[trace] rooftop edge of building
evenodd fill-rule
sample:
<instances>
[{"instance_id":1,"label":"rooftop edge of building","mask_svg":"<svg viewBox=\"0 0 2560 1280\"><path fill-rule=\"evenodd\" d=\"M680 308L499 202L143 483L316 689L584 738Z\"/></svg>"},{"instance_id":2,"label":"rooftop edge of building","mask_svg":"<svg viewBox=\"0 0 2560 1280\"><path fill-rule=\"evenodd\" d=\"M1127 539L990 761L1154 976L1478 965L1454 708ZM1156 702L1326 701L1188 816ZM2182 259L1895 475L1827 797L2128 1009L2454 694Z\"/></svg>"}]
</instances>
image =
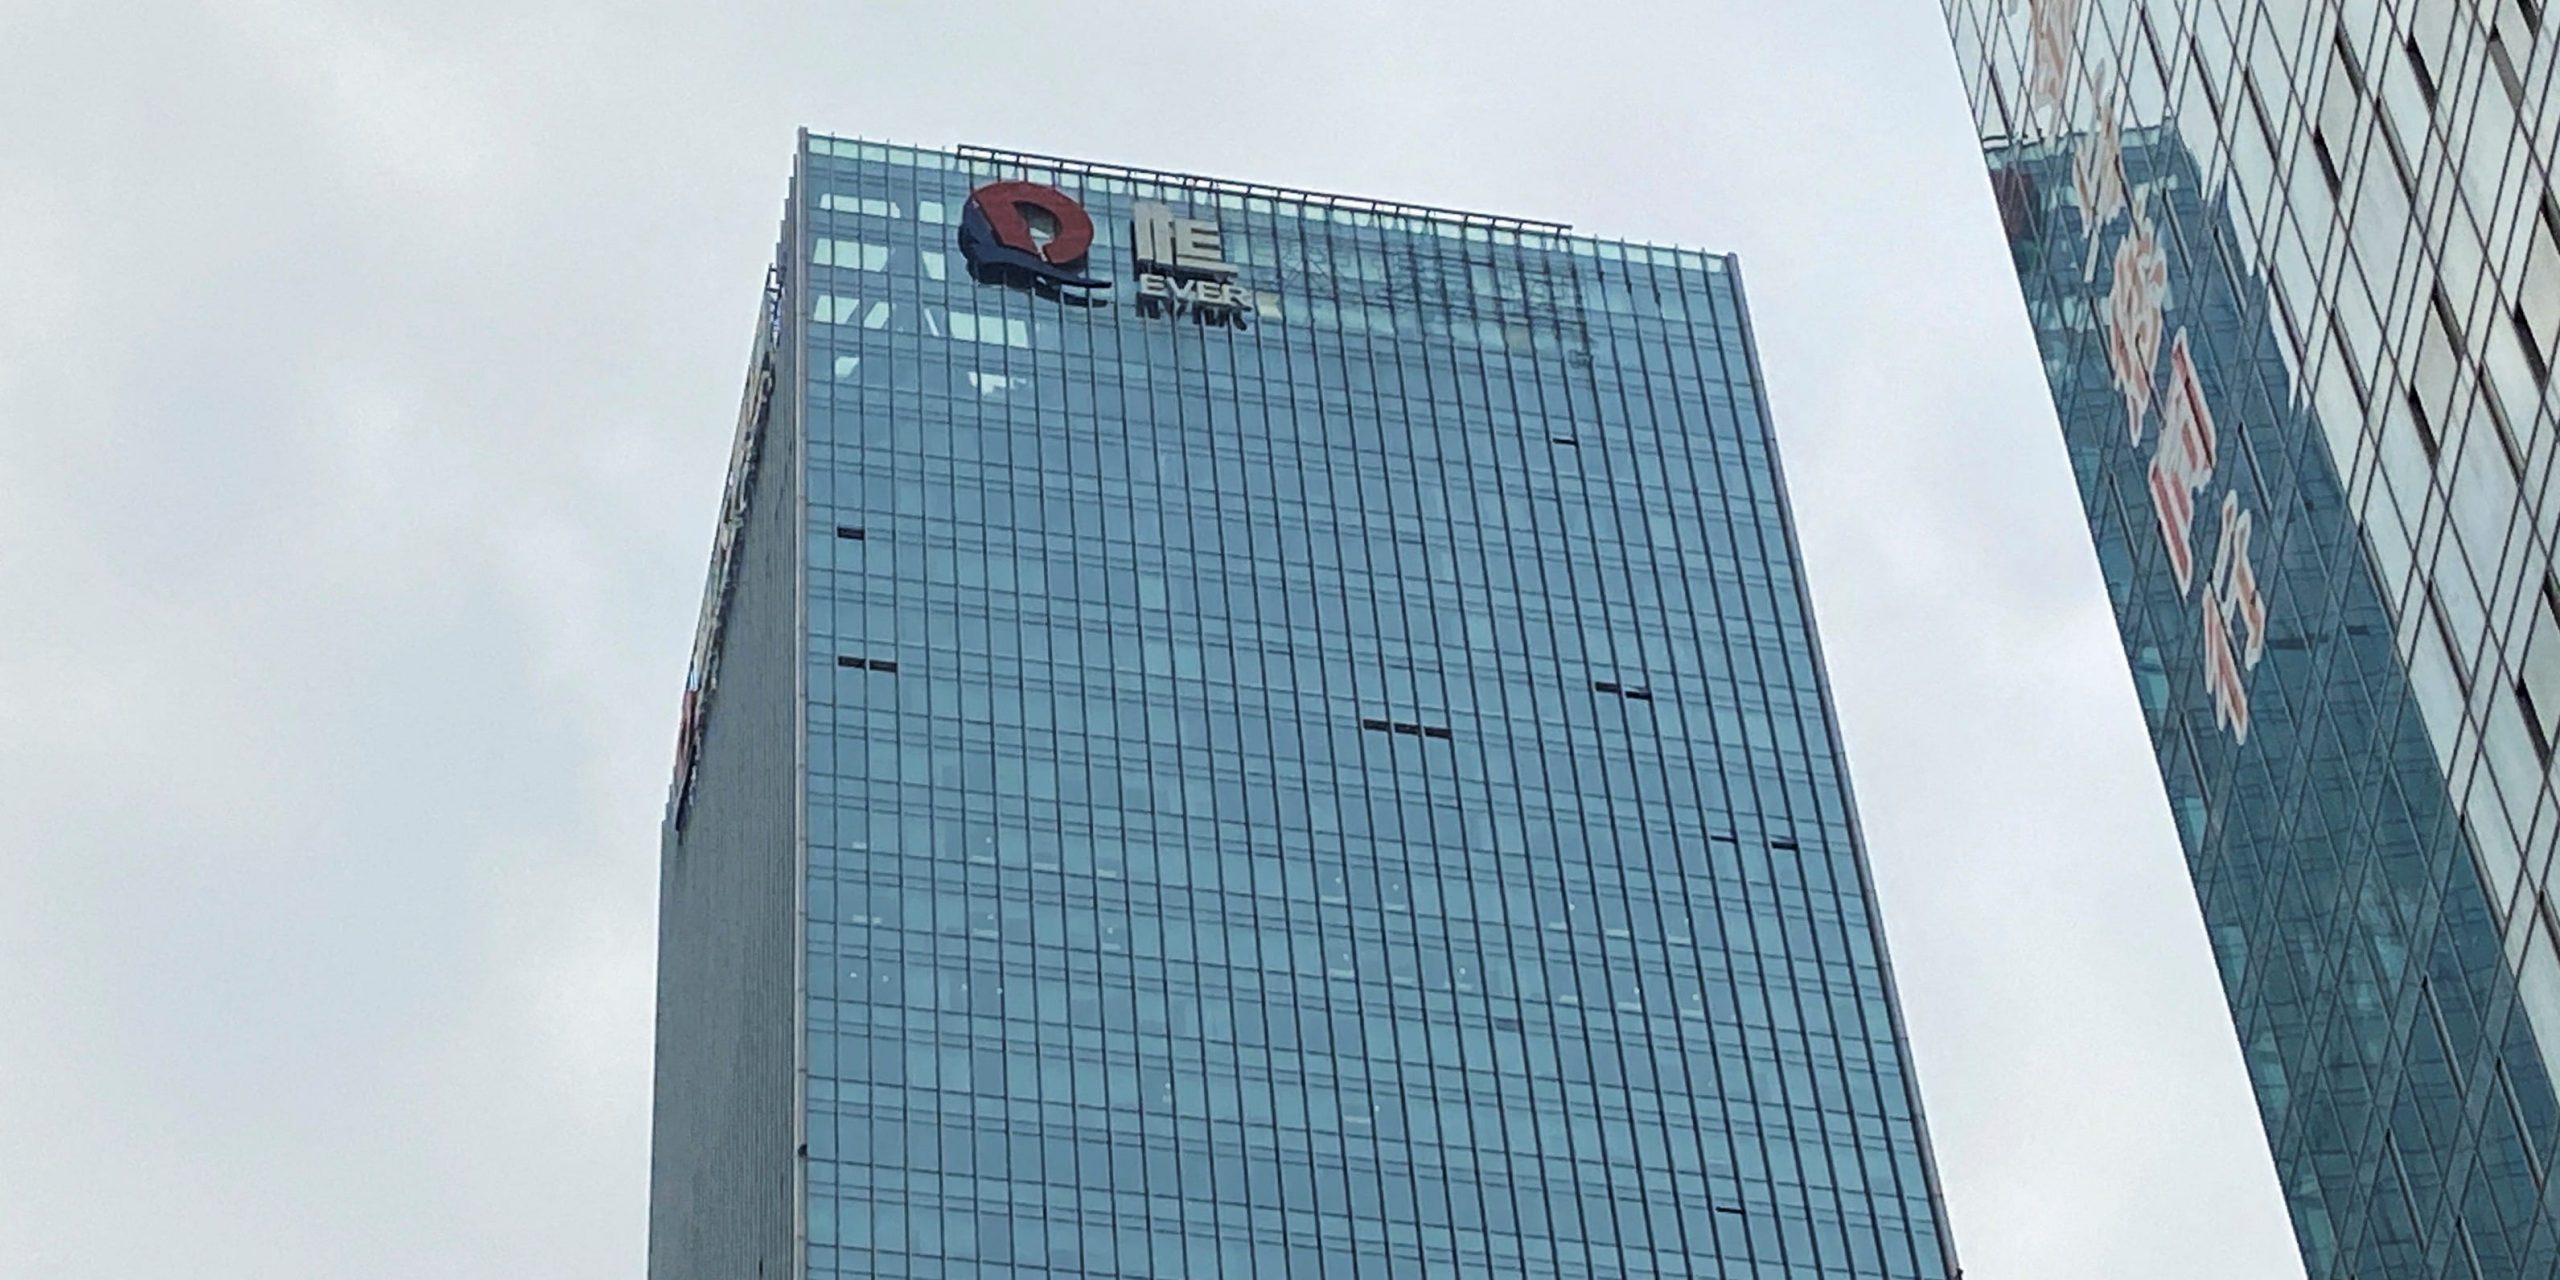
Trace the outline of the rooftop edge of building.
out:
<instances>
[{"instance_id":1,"label":"rooftop edge of building","mask_svg":"<svg viewBox=\"0 0 2560 1280\"><path fill-rule=\"evenodd\" d=\"M841 158L956 170L987 176L1032 176L1079 185L1098 182L1107 191L1122 183L1132 190L1150 185L1194 191L1217 198L1222 208L1245 209L1262 200L1276 208L1291 205L1325 208L1350 225L1373 225L1464 240L1543 247L1603 258L1634 257L1658 266L1722 273L1738 269L1739 255L1576 232L1569 223L1510 216L1079 159L970 144L944 149L835 135L804 127L800 134L807 151Z\"/></svg>"}]
</instances>

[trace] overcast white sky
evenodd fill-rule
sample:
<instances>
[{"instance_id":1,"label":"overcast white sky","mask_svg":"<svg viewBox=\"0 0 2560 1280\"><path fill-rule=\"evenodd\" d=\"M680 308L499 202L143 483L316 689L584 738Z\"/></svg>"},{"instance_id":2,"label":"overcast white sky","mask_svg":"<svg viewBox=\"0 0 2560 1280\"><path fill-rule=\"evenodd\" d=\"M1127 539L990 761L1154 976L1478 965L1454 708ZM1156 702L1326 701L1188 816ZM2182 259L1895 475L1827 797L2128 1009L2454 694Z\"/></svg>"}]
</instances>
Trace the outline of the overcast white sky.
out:
<instances>
[{"instance_id":1,"label":"overcast white sky","mask_svg":"<svg viewBox=\"0 0 2560 1280\"><path fill-rule=\"evenodd\" d=\"M1933 0L1689 0L1685 3L664 3L651 0L0 0L0 1273L15 1277L635 1277L643 1257L657 817L728 434L797 126L926 144L985 143L1571 221L1584 229L1741 252L1959 1248L1972 1280L2267 1280L2300 1274L2121 660Z\"/></svg>"}]
</instances>

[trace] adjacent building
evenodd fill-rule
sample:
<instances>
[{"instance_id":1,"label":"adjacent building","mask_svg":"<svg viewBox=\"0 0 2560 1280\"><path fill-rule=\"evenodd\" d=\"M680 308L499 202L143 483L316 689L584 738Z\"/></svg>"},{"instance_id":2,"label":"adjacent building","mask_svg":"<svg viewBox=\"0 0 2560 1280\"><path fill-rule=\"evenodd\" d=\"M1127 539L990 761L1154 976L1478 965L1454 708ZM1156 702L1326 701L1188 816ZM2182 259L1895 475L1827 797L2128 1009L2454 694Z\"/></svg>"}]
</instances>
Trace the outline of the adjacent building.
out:
<instances>
[{"instance_id":1,"label":"adjacent building","mask_svg":"<svg viewBox=\"0 0 2560 1280\"><path fill-rule=\"evenodd\" d=\"M650 1265L652 1277L1607 1277L1952 1280L1955 1270L1822 671L1736 266L1727 257L1581 237L1557 225L980 149L947 153L804 136L741 410L665 821Z\"/></svg>"},{"instance_id":2,"label":"adjacent building","mask_svg":"<svg viewBox=\"0 0 2560 1280\"><path fill-rule=\"evenodd\" d=\"M1945 8L2101 563L2310 1277L2508 1279L2560 1276L2560 1118L2550 1066L2560 1047L2560 926L2552 860L2560 829L2552 753L2560 734L2560 499L2551 377L2560 338L2560 205L2553 200L2556 38L2537 0L1948 0Z\"/></svg>"}]
</instances>

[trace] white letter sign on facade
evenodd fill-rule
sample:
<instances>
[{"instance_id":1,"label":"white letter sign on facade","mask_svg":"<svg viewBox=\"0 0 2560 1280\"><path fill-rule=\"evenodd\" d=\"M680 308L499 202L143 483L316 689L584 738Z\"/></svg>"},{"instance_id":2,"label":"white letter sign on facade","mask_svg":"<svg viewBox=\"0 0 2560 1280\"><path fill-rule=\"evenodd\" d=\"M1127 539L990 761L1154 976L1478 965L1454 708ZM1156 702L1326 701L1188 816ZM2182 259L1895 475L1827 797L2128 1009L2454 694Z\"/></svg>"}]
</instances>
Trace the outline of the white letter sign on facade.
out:
<instances>
[{"instance_id":1,"label":"white letter sign on facade","mask_svg":"<svg viewBox=\"0 0 2560 1280\"><path fill-rule=\"evenodd\" d=\"M1139 202L1133 206L1136 254L1140 268L1152 267L1179 274L1233 276L1238 268L1224 259L1221 233L1215 224L1202 220L1177 217L1163 203Z\"/></svg>"},{"instance_id":2,"label":"white letter sign on facade","mask_svg":"<svg viewBox=\"0 0 2560 1280\"><path fill-rule=\"evenodd\" d=\"M1214 222L1175 216L1165 204L1141 201L1133 206L1133 247L1138 273L1139 305L1146 314L1190 315L1204 325L1243 327L1244 316L1256 303L1252 291L1232 282L1239 269L1225 258L1222 234Z\"/></svg>"}]
</instances>

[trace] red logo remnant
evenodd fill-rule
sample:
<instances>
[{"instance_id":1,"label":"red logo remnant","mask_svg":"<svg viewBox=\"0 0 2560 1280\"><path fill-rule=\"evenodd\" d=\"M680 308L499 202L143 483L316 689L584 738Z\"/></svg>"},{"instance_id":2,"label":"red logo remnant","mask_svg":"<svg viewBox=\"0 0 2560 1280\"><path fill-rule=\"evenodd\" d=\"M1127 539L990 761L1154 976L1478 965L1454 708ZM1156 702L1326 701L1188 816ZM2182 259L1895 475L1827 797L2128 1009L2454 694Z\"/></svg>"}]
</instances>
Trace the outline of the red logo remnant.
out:
<instances>
[{"instance_id":1,"label":"red logo remnant","mask_svg":"<svg viewBox=\"0 0 2560 1280\"><path fill-rule=\"evenodd\" d=\"M988 184L971 193L964 208L960 237L962 251L977 267L1025 273L1039 283L1087 289L1103 287L1107 283L1083 275L1084 262L1094 242L1095 228L1090 216L1076 200L1053 188L1027 181L1011 180ZM1045 218L1048 234L1044 241L1033 225L1034 216Z\"/></svg>"}]
</instances>

